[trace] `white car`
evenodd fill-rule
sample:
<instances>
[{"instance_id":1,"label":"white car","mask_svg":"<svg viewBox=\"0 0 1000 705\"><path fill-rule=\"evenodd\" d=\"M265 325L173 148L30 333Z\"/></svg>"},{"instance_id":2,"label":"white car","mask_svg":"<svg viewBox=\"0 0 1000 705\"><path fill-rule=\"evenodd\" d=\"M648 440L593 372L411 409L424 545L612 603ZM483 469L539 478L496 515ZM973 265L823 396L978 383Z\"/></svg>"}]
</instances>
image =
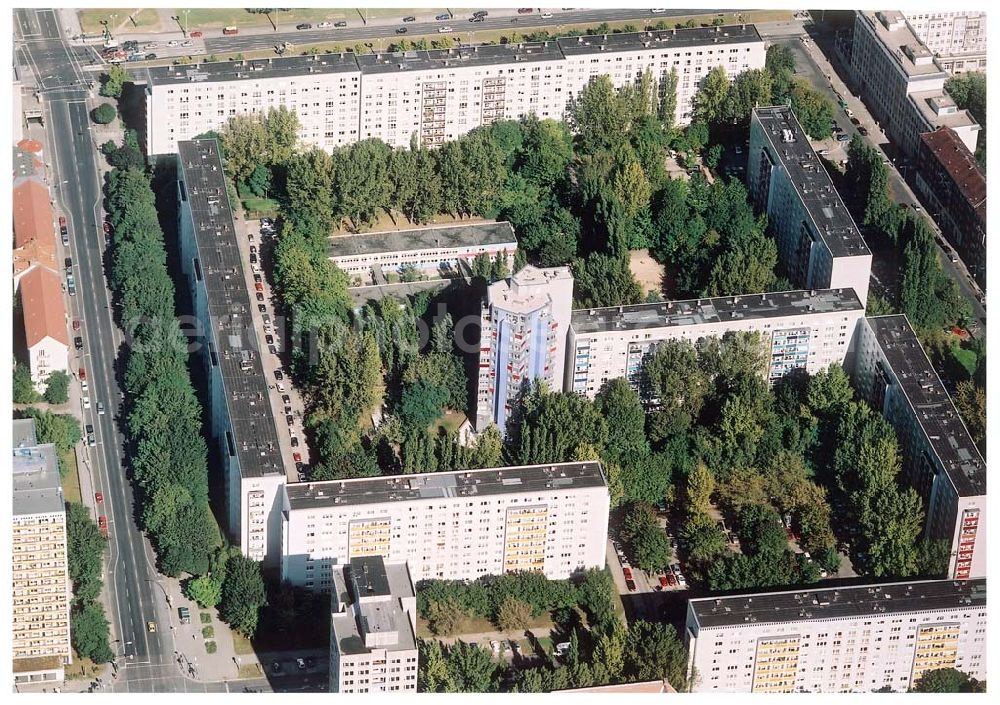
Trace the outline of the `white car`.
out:
<instances>
[{"instance_id":1,"label":"white car","mask_svg":"<svg viewBox=\"0 0 1000 705\"><path fill-rule=\"evenodd\" d=\"M167 46L170 47L177 47L180 43L176 40L171 40L167 42Z\"/></svg>"},{"instance_id":2,"label":"white car","mask_svg":"<svg viewBox=\"0 0 1000 705\"><path fill-rule=\"evenodd\" d=\"M660 14L666 12L666 9L650 9L651 13L656 14Z\"/></svg>"},{"instance_id":3,"label":"white car","mask_svg":"<svg viewBox=\"0 0 1000 705\"><path fill-rule=\"evenodd\" d=\"M91 407L91 402L89 396L84 396L83 399L83 408L86 409L90 409Z\"/></svg>"},{"instance_id":4,"label":"white car","mask_svg":"<svg viewBox=\"0 0 1000 705\"><path fill-rule=\"evenodd\" d=\"M193 41L189 40L185 40L181 45L183 47L188 47L193 46Z\"/></svg>"},{"instance_id":5,"label":"white car","mask_svg":"<svg viewBox=\"0 0 1000 705\"><path fill-rule=\"evenodd\" d=\"M551 14L553 13L542 13L541 16L542 19L551 19L553 15Z\"/></svg>"},{"instance_id":6,"label":"white car","mask_svg":"<svg viewBox=\"0 0 1000 705\"><path fill-rule=\"evenodd\" d=\"M328 28L333 26L332 23L333 22L325 21L320 23L316 26L319 28Z\"/></svg>"},{"instance_id":7,"label":"white car","mask_svg":"<svg viewBox=\"0 0 1000 705\"><path fill-rule=\"evenodd\" d=\"M453 28L449 26L443 26L437 29L438 33L449 33L453 32Z\"/></svg>"}]
</instances>

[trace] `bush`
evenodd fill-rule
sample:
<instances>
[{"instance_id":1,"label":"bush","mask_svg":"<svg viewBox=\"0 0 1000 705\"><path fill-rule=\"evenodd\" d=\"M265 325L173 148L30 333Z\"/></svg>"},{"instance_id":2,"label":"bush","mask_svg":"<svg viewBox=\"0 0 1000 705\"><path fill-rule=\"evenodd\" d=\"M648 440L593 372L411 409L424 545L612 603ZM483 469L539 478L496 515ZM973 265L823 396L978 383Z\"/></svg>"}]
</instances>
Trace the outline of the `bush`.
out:
<instances>
[{"instance_id":1,"label":"bush","mask_svg":"<svg viewBox=\"0 0 1000 705\"><path fill-rule=\"evenodd\" d=\"M45 401L51 404L65 404L68 400L69 376L65 371L60 370L50 374L47 380L47 384L44 396Z\"/></svg>"},{"instance_id":2,"label":"bush","mask_svg":"<svg viewBox=\"0 0 1000 705\"><path fill-rule=\"evenodd\" d=\"M214 628L211 626L207 626L202 629L202 634L203 638L208 639L214 639Z\"/></svg>"},{"instance_id":3,"label":"bush","mask_svg":"<svg viewBox=\"0 0 1000 705\"><path fill-rule=\"evenodd\" d=\"M200 612L200 620L202 624L210 624L212 621L212 617L210 613L206 612Z\"/></svg>"},{"instance_id":4,"label":"bush","mask_svg":"<svg viewBox=\"0 0 1000 705\"><path fill-rule=\"evenodd\" d=\"M212 641L206 641L205 644L206 652L209 654L213 654L217 651L217 647L216 642Z\"/></svg>"},{"instance_id":5,"label":"bush","mask_svg":"<svg viewBox=\"0 0 1000 705\"><path fill-rule=\"evenodd\" d=\"M110 123L116 118L117 114L115 107L107 103L103 103L93 110L91 114L93 120L98 124L105 125Z\"/></svg>"},{"instance_id":6,"label":"bush","mask_svg":"<svg viewBox=\"0 0 1000 705\"><path fill-rule=\"evenodd\" d=\"M186 583L184 587L184 594L190 599L196 602L200 607L205 608L215 607L220 602L222 589L221 581L207 575L193 578Z\"/></svg>"},{"instance_id":7,"label":"bush","mask_svg":"<svg viewBox=\"0 0 1000 705\"><path fill-rule=\"evenodd\" d=\"M33 403L41 400L42 397L38 393L33 384L29 367L20 363L14 365L13 376L13 401L20 404Z\"/></svg>"}]
</instances>

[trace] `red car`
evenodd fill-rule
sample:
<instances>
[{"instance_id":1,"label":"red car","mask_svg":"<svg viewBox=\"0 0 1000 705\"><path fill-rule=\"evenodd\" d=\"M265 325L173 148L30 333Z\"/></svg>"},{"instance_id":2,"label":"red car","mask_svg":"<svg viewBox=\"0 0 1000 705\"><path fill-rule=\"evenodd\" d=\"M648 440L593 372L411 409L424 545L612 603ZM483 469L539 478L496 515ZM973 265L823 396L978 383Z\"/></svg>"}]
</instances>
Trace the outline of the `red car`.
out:
<instances>
[{"instance_id":1,"label":"red car","mask_svg":"<svg viewBox=\"0 0 1000 705\"><path fill-rule=\"evenodd\" d=\"M112 231L112 227L110 223L111 222L105 221L103 223L103 229L105 233L111 233Z\"/></svg>"},{"instance_id":2,"label":"red car","mask_svg":"<svg viewBox=\"0 0 1000 705\"><path fill-rule=\"evenodd\" d=\"M67 222L65 217L60 215L59 220L59 226L62 227L66 226Z\"/></svg>"},{"instance_id":3,"label":"red car","mask_svg":"<svg viewBox=\"0 0 1000 705\"><path fill-rule=\"evenodd\" d=\"M74 319L72 325L73 330L76 331L80 330L81 326L81 324L79 320L78 319Z\"/></svg>"},{"instance_id":4,"label":"red car","mask_svg":"<svg viewBox=\"0 0 1000 705\"><path fill-rule=\"evenodd\" d=\"M261 292L263 292L263 286L261 282L255 282L255 287L256 291Z\"/></svg>"},{"instance_id":5,"label":"red car","mask_svg":"<svg viewBox=\"0 0 1000 705\"><path fill-rule=\"evenodd\" d=\"M669 586L669 582L666 576L665 575L661 575L660 577L659 575L659 581L661 588L665 588Z\"/></svg>"},{"instance_id":6,"label":"red car","mask_svg":"<svg viewBox=\"0 0 1000 705\"><path fill-rule=\"evenodd\" d=\"M108 530L108 525L106 516L102 515L98 517L99 528L104 536L107 536Z\"/></svg>"},{"instance_id":7,"label":"red car","mask_svg":"<svg viewBox=\"0 0 1000 705\"><path fill-rule=\"evenodd\" d=\"M637 588L635 583L633 580L629 579L627 580L626 581L626 585L629 591L631 592L635 592Z\"/></svg>"},{"instance_id":8,"label":"red car","mask_svg":"<svg viewBox=\"0 0 1000 705\"><path fill-rule=\"evenodd\" d=\"M533 8L521 8L517 10L518 14L529 14L533 13Z\"/></svg>"},{"instance_id":9,"label":"red car","mask_svg":"<svg viewBox=\"0 0 1000 705\"><path fill-rule=\"evenodd\" d=\"M293 452L293 458L296 463L298 463L302 462L302 458L301 453L297 452Z\"/></svg>"},{"instance_id":10,"label":"red car","mask_svg":"<svg viewBox=\"0 0 1000 705\"><path fill-rule=\"evenodd\" d=\"M667 573L665 577L668 585L672 587L677 585L677 581L675 576L671 573Z\"/></svg>"},{"instance_id":11,"label":"red car","mask_svg":"<svg viewBox=\"0 0 1000 705\"><path fill-rule=\"evenodd\" d=\"M85 368L81 367L78 372L78 376L81 381L85 381L86 379L86 375Z\"/></svg>"},{"instance_id":12,"label":"red car","mask_svg":"<svg viewBox=\"0 0 1000 705\"><path fill-rule=\"evenodd\" d=\"M189 33L189 37L194 38L199 38L203 37L203 32L201 31L193 31Z\"/></svg>"},{"instance_id":13,"label":"red car","mask_svg":"<svg viewBox=\"0 0 1000 705\"><path fill-rule=\"evenodd\" d=\"M100 492L96 492L95 495L95 499L96 503L100 504L104 502L103 494Z\"/></svg>"},{"instance_id":14,"label":"red car","mask_svg":"<svg viewBox=\"0 0 1000 705\"><path fill-rule=\"evenodd\" d=\"M626 580L633 580L633 576L630 568L624 566L623 570L623 574Z\"/></svg>"}]
</instances>

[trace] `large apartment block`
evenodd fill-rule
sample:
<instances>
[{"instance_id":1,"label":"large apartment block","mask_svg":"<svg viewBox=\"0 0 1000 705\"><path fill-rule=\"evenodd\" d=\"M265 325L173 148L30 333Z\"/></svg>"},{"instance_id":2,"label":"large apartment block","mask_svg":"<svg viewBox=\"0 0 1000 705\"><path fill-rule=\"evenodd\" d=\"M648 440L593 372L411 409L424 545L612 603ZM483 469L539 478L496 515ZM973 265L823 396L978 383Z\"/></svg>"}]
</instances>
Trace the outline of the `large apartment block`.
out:
<instances>
[{"instance_id":1,"label":"large apartment block","mask_svg":"<svg viewBox=\"0 0 1000 705\"><path fill-rule=\"evenodd\" d=\"M336 572L353 558L377 555L392 563L407 563L414 583L424 579L471 579L517 571L539 571L552 578L567 578L579 570L604 566L609 508L609 494L601 465L596 462L569 463L288 484L283 491L281 578L295 585L326 592L334 588Z\"/></svg>"},{"instance_id":2,"label":"large apartment block","mask_svg":"<svg viewBox=\"0 0 1000 705\"><path fill-rule=\"evenodd\" d=\"M277 566L281 546L280 489L286 478L261 358L261 347L254 328L250 297L216 140L199 140L178 143L178 178L179 232L181 263L190 285L193 309L201 326L200 351L208 386L211 432L223 462L228 532L245 556Z\"/></svg>"},{"instance_id":3,"label":"large apartment block","mask_svg":"<svg viewBox=\"0 0 1000 705\"><path fill-rule=\"evenodd\" d=\"M862 99L886 133L907 157L913 158L918 150L920 134L942 127L951 127L971 151L975 151L980 127L967 111L958 109L953 101L943 90L949 75L936 60L932 51L922 43L900 11L857 11L850 51L850 65L854 83Z\"/></svg>"},{"instance_id":4,"label":"large apartment block","mask_svg":"<svg viewBox=\"0 0 1000 705\"><path fill-rule=\"evenodd\" d=\"M544 380L553 391L562 387L566 343L572 305L573 277L569 267L539 268L527 265L506 280L498 281L489 286L482 306L476 429L481 431L494 422L504 433L509 414L520 392L533 380Z\"/></svg>"},{"instance_id":5,"label":"large apartment block","mask_svg":"<svg viewBox=\"0 0 1000 705\"><path fill-rule=\"evenodd\" d=\"M986 13L981 10L957 10L942 12L929 12L924 9L905 13L906 21L914 33L920 40L935 56L942 68L952 74L958 74L969 71L986 71L987 27Z\"/></svg>"},{"instance_id":6,"label":"large apartment block","mask_svg":"<svg viewBox=\"0 0 1000 705\"><path fill-rule=\"evenodd\" d=\"M918 581L701 598L689 600L685 635L689 651L689 670L693 692L738 693L791 693L870 692L887 687L905 693L926 671L952 667L983 681L986 677L986 580L964 581Z\"/></svg>"},{"instance_id":7,"label":"large apartment block","mask_svg":"<svg viewBox=\"0 0 1000 705\"><path fill-rule=\"evenodd\" d=\"M33 419L13 421L13 457L12 534L11 553L13 565L12 653L14 678L17 685L63 681L65 665L72 663L70 635L70 607L71 587L68 570L65 502L62 491L55 446L51 444L37 445Z\"/></svg>"},{"instance_id":8,"label":"large apartment block","mask_svg":"<svg viewBox=\"0 0 1000 705\"><path fill-rule=\"evenodd\" d=\"M986 482L986 464L905 316L893 315L867 318L861 323L855 369L855 386L860 396L868 401L897 431L904 460L904 474L923 499L925 511L925 538L945 541L950 547L949 578L964 579L985 576L987 563Z\"/></svg>"},{"instance_id":9,"label":"large apartment block","mask_svg":"<svg viewBox=\"0 0 1000 705\"><path fill-rule=\"evenodd\" d=\"M596 35L539 42L465 46L449 49L356 55L351 53L238 61L151 68L146 70L146 146L151 155L175 153L178 142L221 127L233 116L284 105L299 114L301 142L328 150L374 136L396 147L407 147L414 134L422 145L433 146L498 120L517 119L532 114L540 118L564 119L573 100L595 75L609 75L616 86L635 83L648 70L660 94L673 68L678 74L675 123L689 123L698 86L712 68L723 65L731 79L744 70L764 68L766 47L753 24L621 34Z\"/></svg>"},{"instance_id":10,"label":"large apartment block","mask_svg":"<svg viewBox=\"0 0 1000 705\"><path fill-rule=\"evenodd\" d=\"M416 641L416 601L414 589L406 563L386 564L380 555L353 558L334 571L334 588L331 592L331 613L329 693L417 692L418 652Z\"/></svg>"},{"instance_id":11,"label":"large apartment block","mask_svg":"<svg viewBox=\"0 0 1000 705\"><path fill-rule=\"evenodd\" d=\"M492 262L502 258L510 271L517 248L517 241L510 222L482 222L330 237L330 260L351 277L365 282L386 283L386 275L402 273L405 268L412 268L423 274L434 277L461 274L463 265L470 266L477 256L486 255Z\"/></svg>"},{"instance_id":12,"label":"large apartment block","mask_svg":"<svg viewBox=\"0 0 1000 705\"><path fill-rule=\"evenodd\" d=\"M766 352L768 380L773 381L795 369L804 369L812 375L835 363L848 367L858 322L864 315L864 307L852 288L814 291L795 291L656 303L573 311L567 347L568 357L564 389L594 398L606 381L624 377L636 390L640 388L643 363L659 344L669 340L687 340L697 345L704 337L719 337L731 332L752 332L760 334Z\"/></svg>"},{"instance_id":13,"label":"large apartment block","mask_svg":"<svg viewBox=\"0 0 1000 705\"><path fill-rule=\"evenodd\" d=\"M807 289L853 288L863 305L867 302L872 255L799 122L789 107L754 108L751 119L749 159L747 175L750 194L757 212L766 213L771 231L777 239L780 261L794 285Z\"/></svg>"}]
</instances>

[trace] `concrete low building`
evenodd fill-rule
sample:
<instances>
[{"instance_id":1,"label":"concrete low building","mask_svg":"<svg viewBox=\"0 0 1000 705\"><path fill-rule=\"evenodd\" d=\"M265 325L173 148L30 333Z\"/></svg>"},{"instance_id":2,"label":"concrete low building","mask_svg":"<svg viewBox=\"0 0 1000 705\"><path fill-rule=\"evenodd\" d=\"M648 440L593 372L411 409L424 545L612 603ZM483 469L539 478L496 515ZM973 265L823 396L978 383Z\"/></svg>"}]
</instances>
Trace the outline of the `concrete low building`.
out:
<instances>
[{"instance_id":1,"label":"concrete low building","mask_svg":"<svg viewBox=\"0 0 1000 705\"><path fill-rule=\"evenodd\" d=\"M914 173L917 191L947 240L952 244L980 285L986 288L986 175L975 157L953 131L947 127L922 135L917 158L917 168Z\"/></svg>"},{"instance_id":2,"label":"concrete low building","mask_svg":"<svg viewBox=\"0 0 1000 705\"><path fill-rule=\"evenodd\" d=\"M767 215L770 230L777 240L780 262L794 286L811 289L853 288L863 305L867 302L872 258L871 253L799 122L788 106L754 108L751 118L747 177L750 195L756 211Z\"/></svg>"},{"instance_id":3,"label":"concrete low building","mask_svg":"<svg viewBox=\"0 0 1000 705\"><path fill-rule=\"evenodd\" d=\"M399 274L406 268L412 268L421 274L435 277L445 275L459 275L464 264L470 266L477 256L487 255L491 262L502 259L510 272L517 247L517 241L510 222L488 222L448 225L330 237L330 259L342 270L352 277L367 281L374 277L375 282L384 283L384 275L391 273Z\"/></svg>"},{"instance_id":4,"label":"concrete low building","mask_svg":"<svg viewBox=\"0 0 1000 705\"><path fill-rule=\"evenodd\" d=\"M861 322L854 378L857 393L872 405L896 429L904 461L904 478L922 497L926 514L924 535L927 540L945 540L951 552L947 576L957 579L985 577L987 565L987 472L986 465L945 388L904 315L868 317Z\"/></svg>"},{"instance_id":5,"label":"concrete low building","mask_svg":"<svg viewBox=\"0 0 1000 705\"><path fill-rule=\"evenodd\" d=\"M533 380L544 380L552 390L559 390L563 379L566 343L572 305L573 277L569 267L540 268L527 265L506 280L498 281L489 286L482 308L477 403L476 430L480 431L495 423L503 434L510 413L520 392Z\"/></svg>"},{"instance_id":6,"label":"concrete low building","mask_svg":"<svg viewBox=\"0 0 1000 705\"><path fill-rule=\"evenodd\" d=\"M417 692L418 652L416 641L416 601L414 588L405 563L386 564L380 555L353 558L334 572L334 587L331 593L331 618L329 684L329 693L368 693Z\"/></svg>"},{"instance_id":7,"label":"concrete low building","mask_svg":"<svg viewBox=\"0 0 1000 705\"><path fill-rule=\"evenodd\" d=\"M986 679L986 580L963 581L919 581L818 588L691 599L688 603L685 636L689 654L689 675L694 693L820 693L869 692L888 687L897 692L906 692L925 672L940 668L954 668L982 681Z\"/></svg>"},{"instance_id":8,"label":"concrete low building","mask_svg":"<svg viewBox=\"0 0 1000 705\"><path fill-rule=\"evenodd\" d=\"M864 317L864 307L852 288L814 291L796 291L656 303L573 311L567 347L568 356L564 389L594 398L605 382L624 377L636 390L640 388L642 366L647 357L664 341L680 339L697 343L705 337L719 337L731 332L752 332L760 334L766 351L768 380L774 381L794 369L804 369L812 375L835 363L849 367L858 321Z\"/></svg>"},{"instance_id":9,"label":"concrete low building","mask_svg":"<svg viewBox=\"0 0 1000 705\"><path fill-rule=\"evenodd\" d=\"M62 490L55 445L49 444L37 445L33 420L14 421L12 517L12 649L14 681L17 686L60 682L64 679L65 666L73 662L70 635L70 609L71 587L68 569L65 499Z\"/></svg>"},{"instance_id":10,"label":"concrete low building","mask_svg":"<svg viewBox=\"0 0 1000 705\"><path fill-rule=\"evenodd\" d=\"M201 325L201 336L197 341L207 383L212 436L218 448L224 482L226 522L229 535L244 555L274 567L278 565L281 547L280 490L287 479L260 354L262 349L253 324L253 311L216 140L196 140L178 144L178 219L181 265L190 286L194 313Z\"/></svg>"},{"instance_id":11,"label":"concrete low building","mask_svg":"<svg viewBox=\"0 0 1000 705\"><path fill-rule=\"evenodd\" d=\"M516 571L538 571L550 578L567 578L580 570L604 567L610 499L601 464L594 462L571 463L418 474L347 480L287 484L283 490L281 578L297 586L324 591L333 589L336 572L353 558L378 555L393 563L407 562L412 579L470 579Z\"/></svg>"}]
</instances>

